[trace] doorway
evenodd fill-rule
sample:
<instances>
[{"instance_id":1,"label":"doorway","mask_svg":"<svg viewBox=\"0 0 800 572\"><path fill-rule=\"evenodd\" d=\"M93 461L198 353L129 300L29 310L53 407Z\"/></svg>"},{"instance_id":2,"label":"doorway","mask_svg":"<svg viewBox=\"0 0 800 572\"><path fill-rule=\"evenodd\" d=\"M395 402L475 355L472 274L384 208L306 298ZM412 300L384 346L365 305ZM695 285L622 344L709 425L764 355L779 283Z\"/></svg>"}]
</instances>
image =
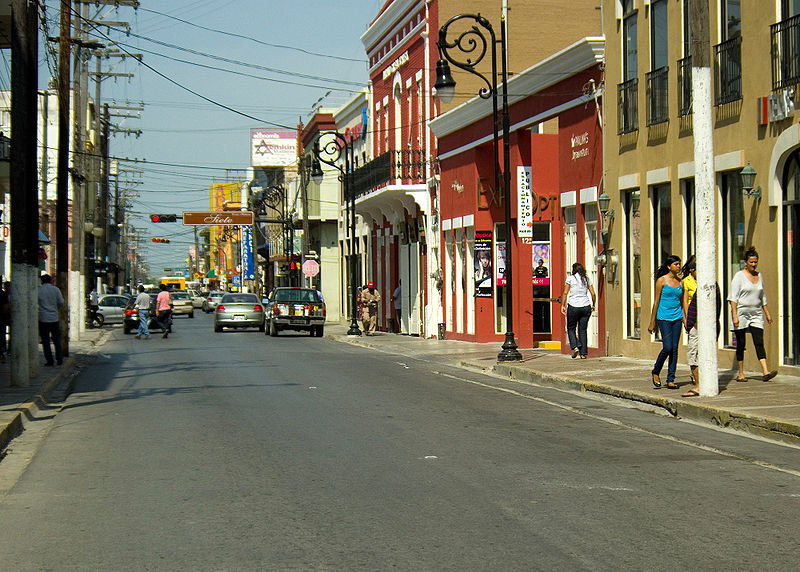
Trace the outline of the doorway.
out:
<instances>
[{"instance_id":1,"label":"doorway","mask_svg":"<svg viewBox=\"0 0 800 572\"><path fill-rule=\"evenodd\" d=\"M794 234L800 230L800 152L795 151L786 162L783 181L783 200L782 205L783 225L782 248L783 319L780 325L783 331L783 361L785 365L800 365L800 288L798 284L800 280L800 249L794 245Z\"/></svg>"}]
</instances>

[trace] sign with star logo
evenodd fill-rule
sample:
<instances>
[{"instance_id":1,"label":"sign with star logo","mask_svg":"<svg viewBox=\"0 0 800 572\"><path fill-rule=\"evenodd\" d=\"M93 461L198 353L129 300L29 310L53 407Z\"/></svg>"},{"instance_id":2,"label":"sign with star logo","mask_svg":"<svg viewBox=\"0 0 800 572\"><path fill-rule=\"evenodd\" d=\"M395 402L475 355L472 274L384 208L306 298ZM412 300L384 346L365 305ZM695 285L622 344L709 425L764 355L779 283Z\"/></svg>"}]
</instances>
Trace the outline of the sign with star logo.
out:
<instances>
[{"instance_id":1,"label":"sign with star logo","mask_svg":"<svg viewBox=\"0 0 800 572\"><path fill-rule=\"evenodd\" d=\"M297 159L297 135L294 131L283 130L251 129L251 167L282 167L293 165Z\"/></svg>"}]
</instances>

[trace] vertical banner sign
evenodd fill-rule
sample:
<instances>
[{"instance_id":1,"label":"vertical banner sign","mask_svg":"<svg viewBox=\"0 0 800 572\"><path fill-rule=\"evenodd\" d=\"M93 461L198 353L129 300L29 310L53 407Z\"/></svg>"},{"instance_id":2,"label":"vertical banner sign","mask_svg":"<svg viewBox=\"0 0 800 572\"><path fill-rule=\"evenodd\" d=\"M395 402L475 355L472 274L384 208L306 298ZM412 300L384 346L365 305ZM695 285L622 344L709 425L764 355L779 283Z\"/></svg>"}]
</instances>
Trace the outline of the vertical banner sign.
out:
<instances>
[{"instance_id":1,"label":"vertical banner sign","mask_svg":"<svg viewBox=\"0 0 800 572\"><path fill-rule=\"evenodd\" d=\"M492 231L475 231L474 254L475 290L475 297L493 297L492 273Z\"/></svg>"},{"instance_id":2,"label":"vertical banner sign","mask_svg":"<svg viewBox=\"0 0 800 572\"><path fill-rule=\"evenodd\" d=\"M517 198L518 202L517 206L518 226L517 232L520 238L532 238L533 212L533 203L531 183L532 169L530 166L517 166Z\"/></svg>"},{"instance_id":3,"label":"vertical banner sign","mask_svg":"<svg viewBox=\"0 0 800 572\"><path fill-rule=\"evenodd\" d=\"M505 286L506 284L505 266L506 256L506 242L496 242L496 282L497 286Z\"/></svg>"},{"instance_id":4,"label":"vertical banner sign","mask_svg":"<svg viewBox=\"0 0 800 572\"><path fill-rule=\"evenodd\" d=\"M242 262L241 273L243 279L247 280L251 280L255 279L253 251L252 234L252 225L246 225L241 227L242 239L242 247L241 258Z\"/></svg>"}]
</instances>

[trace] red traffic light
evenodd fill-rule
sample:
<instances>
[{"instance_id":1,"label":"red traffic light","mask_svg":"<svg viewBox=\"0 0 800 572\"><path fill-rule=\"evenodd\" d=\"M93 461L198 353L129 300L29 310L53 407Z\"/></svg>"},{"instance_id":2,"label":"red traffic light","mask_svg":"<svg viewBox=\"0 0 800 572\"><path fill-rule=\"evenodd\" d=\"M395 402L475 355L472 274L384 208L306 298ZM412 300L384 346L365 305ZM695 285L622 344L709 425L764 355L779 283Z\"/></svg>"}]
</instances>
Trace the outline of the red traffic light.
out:
<instances>
[{"instance_id":1,"label":"red traffic light","mask_svg":"<svg viewBox=\"0 0 800 572\"><path fill-rule=\"evenodd\" d=\"M177 214L152 214L150 216L151 222L155 223L159 223L176 222L177 220Z\"/></svg>"},{"instance_id":2,"label":"red traffic light","mask_svg":"<svg viewBox=\"0 0 800 572\"><path fill-rule=\"evenodd\" d=\"M170 239L164 238L160 238L154 237L150 239L152 240L151 241L155 243L169 243L170 241Z\"/></svg>"},{"instance_id":3,"label":"red traffic light","mask_svg":"<svg viewBox=\"0 0 800 572\"><path fill-rule=\"evenodd\" d=\"M156 223L160 222L160 216L158 215L151 215L151 217L150 217L152 222ZM155 239L152 240L155 241Z\"/></svg>"}]
</instances>

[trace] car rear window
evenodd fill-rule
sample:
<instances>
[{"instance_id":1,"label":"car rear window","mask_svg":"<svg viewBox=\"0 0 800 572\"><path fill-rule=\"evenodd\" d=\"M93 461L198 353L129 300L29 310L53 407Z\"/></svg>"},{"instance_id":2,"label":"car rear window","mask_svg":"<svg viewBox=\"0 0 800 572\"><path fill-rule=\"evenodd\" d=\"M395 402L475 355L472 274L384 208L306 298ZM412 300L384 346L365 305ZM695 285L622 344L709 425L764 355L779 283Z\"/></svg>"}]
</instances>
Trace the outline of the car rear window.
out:
<instances>
[{"instance_id":1,"label":"car rear window","mask_svg":"<svg viewBox=\"0 0 800 572\"><path fill-rule=\"evenodd\" d=\"M172 297L173 299L184 300L190 299L189 295L186 293L180 292L176 292L178 293L172 293Z\"/></svg>"},{"instance_id":2,"label":"car rear window","mask_svg":"<svg viewBox=\"0 0 800 572\"><path fill-rule=\"evenodd\" d=\"M222 298L221 303L225 304L226 303L258 303L258 297L254 294L227 294Z\"/></svg>"},{"instance_id":3,"label":"car rear window","mask_svg":"<svg viewBox=\"0 0 800 572\"><path fill-rule=\"evenodd\" d=\"M277 290L275 293L275 300L278 301L301 302L320 302L319 297L316 291L312 290L298 289L292 289L290 290Z\"/></svg>"}]
</instances>

